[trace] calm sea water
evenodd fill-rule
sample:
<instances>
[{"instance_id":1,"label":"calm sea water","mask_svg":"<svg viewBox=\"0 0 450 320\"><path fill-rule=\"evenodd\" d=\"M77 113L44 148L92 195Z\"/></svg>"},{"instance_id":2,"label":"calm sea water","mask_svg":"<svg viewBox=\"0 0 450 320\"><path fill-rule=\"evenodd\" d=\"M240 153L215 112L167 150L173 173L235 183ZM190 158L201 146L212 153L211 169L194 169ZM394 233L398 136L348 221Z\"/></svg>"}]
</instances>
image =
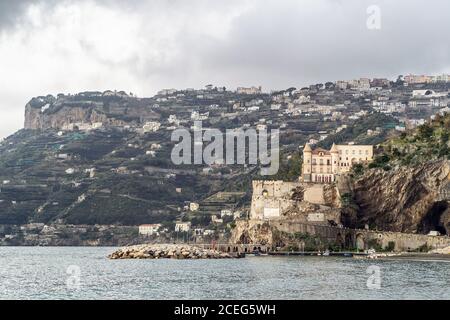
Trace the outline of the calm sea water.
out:
<instances>
[{"instance_id":1,"label":"calm sea water","mask_svg":"<svg viewBox=\"0 0 450 320\"><path fill-rule=\"evenodd\" d=\"M113 248L23 247L0 247L0 299L450 299L450 262L394 261L368 261L349 258L319 257L251 257L233 260L109 260L105 257L115 249ZM380 286L377 290L377 281L370 278L371 289L366 286L369 278L368 270L380 270Z\"/></svg>"}]
</instances>

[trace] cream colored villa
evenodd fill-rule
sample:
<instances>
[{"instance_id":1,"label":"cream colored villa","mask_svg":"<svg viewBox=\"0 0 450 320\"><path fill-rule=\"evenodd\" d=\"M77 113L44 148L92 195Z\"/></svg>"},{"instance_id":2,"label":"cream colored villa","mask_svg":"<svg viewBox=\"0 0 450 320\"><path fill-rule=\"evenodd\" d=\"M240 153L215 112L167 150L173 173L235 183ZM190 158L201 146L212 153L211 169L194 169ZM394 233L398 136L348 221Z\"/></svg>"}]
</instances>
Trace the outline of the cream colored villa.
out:
<instances>
[{"instance_id":1,"label":"cream colored villa","mask_svg":"<svg viewBox=\"0 0 450 320\"><path fill-rule=\"evenodd\" d=\"M308 182L327 183L331 183L335 181L337 174L348 172L354 164L359 163L369 162L373 160L373 145L339 145L333 144L332 148L329 151L321 148L318 148L313 150L309 144L306 144L303 151L303 158L302 173L303 181Z\"/></svg>"}]
</instances>

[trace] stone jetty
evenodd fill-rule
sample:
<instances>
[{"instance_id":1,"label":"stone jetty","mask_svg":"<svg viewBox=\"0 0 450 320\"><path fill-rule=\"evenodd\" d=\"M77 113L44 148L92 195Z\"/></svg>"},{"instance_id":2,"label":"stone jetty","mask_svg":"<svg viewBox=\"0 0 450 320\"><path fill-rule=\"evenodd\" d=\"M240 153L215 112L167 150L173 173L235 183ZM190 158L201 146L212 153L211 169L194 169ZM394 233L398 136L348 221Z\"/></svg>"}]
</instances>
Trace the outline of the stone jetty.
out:
<instances>
[{"instance_id":1,"label":"stone jetty","mask_svg":"<svg viewBox=\"0 0 450 320\"><path fill-rule=\"evenodd\" d=\"M218 259L235 258L232 255L214 250L200 248L194 245L178 244L144 244L138 245L124 247L117 250L107 257L111 259L161 259L165 258L176 259Z\"/></svg>"}]
</instances>

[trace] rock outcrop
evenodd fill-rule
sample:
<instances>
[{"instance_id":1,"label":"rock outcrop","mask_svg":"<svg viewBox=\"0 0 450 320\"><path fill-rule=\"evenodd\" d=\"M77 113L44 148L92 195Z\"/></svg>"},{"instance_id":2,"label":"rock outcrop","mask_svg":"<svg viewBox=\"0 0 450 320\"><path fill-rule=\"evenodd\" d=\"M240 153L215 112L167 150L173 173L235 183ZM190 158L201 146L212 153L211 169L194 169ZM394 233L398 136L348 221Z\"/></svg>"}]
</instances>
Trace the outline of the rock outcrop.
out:
<instances>
[{"instance_id":1,"label":"rock outcrop","mask_svg":"<svg viewBox=\"0 0 450 320\"><path fill-rule=\"evenodd\" d=\"M197 246L170 244L144 244L140 245L132 246L122 248L112 253L108 258L113 259L158 259L162 258L181 259L222 259L233 258L233 256L227 253L223 253L215 250L204 249Z\"/></svg>"},{"instance_id":2,"label":"rock outcrop","mask_svg":"<svg viewBox=\"0 0 450 320\"><path fill-rule=\"evenodd\" d=\"M388 171L381 169L375 169L369 170L360 177L352 181L350 195L350 205L356 206L356 214L352 215L347 210L347 215L343 219L349 227L363 227L366 223L372 228L391 231L417 233L427 233L432 230L437 230L444 234L450 234L450 211L449 207L450 193L450 166L449 161L439 160L414 166L394 168Z\"/></svg>"},{"instance_id":3,"label":"rock outcrop","mask_svg":"<svg viewBox=\"0 0 450 320\"><path fill-rule=\"evenodd\" d=\"M24 129L61 129L70 125L79 123L88 124L100 123L104 125L119 126L124 126L130 124L139 124L143 123L147 120L158 119L159 115L149 108L150 99L140 99L123 94L109 95L98 93L82 93L72 96L67 96L61 95L56 98L50 95L46 96L33 98L25 107L25 118Z\"/></svg>"},{"instance_id":4,"label":"rock outcrop","mask_svg":"<svg viewBox=\"0 0 450 320\"><path fill-rule=\"evenodd\" d=\"M262 245L271 244L273 243L273 234L272 227L267 222L262 224L260 220L241 220L237 221L230 240L231 243L243 244L250 243L257 243Z\"/></svg>"}]
</instances>

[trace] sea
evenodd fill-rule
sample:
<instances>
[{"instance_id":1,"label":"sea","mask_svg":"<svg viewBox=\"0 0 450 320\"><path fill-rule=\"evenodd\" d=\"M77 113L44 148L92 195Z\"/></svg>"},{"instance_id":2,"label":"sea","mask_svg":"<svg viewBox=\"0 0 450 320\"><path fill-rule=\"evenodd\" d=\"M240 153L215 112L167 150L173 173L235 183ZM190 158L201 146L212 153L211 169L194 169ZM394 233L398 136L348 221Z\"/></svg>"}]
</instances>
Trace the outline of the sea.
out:
<instances>
[{"instance_id":1,"label":"sea","mask_svg":"<svg viewBox=\"0 0 450 320\"><path fill-rule=\"evenodd\" d=\"M450 263L446 261L361 260L348 257L262 256L220 260L174 260L170 259L148 260L110 260L106 257L116 249L111 247L0 247L0 299L64 300L79 299L99 300L162 299L166 300L177 299L244 299L287 299L291 300L304 299L322 300L327 299L381 300L390 299L450 299Z\"/></svg>"}]
</instances>

